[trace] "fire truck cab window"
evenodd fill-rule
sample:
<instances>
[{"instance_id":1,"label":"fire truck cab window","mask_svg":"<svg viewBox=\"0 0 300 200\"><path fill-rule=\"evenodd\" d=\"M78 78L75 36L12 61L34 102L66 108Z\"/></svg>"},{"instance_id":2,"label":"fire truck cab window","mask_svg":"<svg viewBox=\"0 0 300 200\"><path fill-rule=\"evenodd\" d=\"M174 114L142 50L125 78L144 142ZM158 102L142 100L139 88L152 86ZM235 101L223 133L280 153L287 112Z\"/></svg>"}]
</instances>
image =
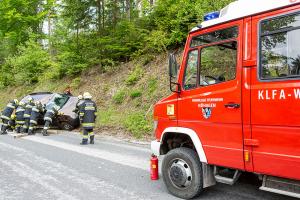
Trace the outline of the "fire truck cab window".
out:
<instances>
[{"instance_id":1,"label":"fire truck cab window","mask_svg":"<svg viewBox=\"0 0 300 200\"><path fill-rule=\"evenodd\" d=\"M281 16L275 18L262 21L260 27L261 31L260 42L260 78L266 80L275 79L300 78L300 42L299 38L300 32L300 14L294 14L292 15Z\"/></svg>"},{"instance_id":2,"label":"fire truck cab window","mask_svg":"<svg viewBox=\"0 0 300 200\"><path fill-rule=\"evenodd\" d=\"M199 57L198 53L198 49L189 52L188 57L185 73L184 82L184 89L187 90L194 89L197 87L197 83L198 61Z\"/></svg>"},{"instance_id":3,"label":"fire truck cab window","mask_svg":"<svg viewBox=\"0 0 300 200\"><path fill-rule=\"evenodd\" d=\"M216 45L203 48L201 51L200 77L199 82L200 80L199 86L205 86L222 83L227 81L234 80L236 76L237 56L237 41L228 42Z\"/></svg>"},{"instance_id":4,"label":"fire truck cab window","mask_svg":"<svg viewBox=\"0 0 300 200\"><path fill-rule=\"evenodd\" d=\"M225 29L216 31L198 36L194 37L191 42L191 48L204 45L213 43L225 40L228 40L233 39L238 37L238 27L232 27Z\"/></svg>"}]
</instances>

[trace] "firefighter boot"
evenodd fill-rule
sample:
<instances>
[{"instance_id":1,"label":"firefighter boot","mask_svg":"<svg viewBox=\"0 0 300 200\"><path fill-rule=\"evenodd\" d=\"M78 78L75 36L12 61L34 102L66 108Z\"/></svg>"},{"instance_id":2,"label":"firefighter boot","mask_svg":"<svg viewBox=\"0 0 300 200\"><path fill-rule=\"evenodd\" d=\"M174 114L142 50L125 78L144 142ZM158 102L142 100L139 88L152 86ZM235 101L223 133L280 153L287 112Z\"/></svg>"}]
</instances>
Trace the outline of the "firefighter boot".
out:
<instances>
[{"instance_id":1,"label":"firefighter boot","mask_svg":"<svg viewBox=\"0 0 300 200\"><path fill-rule=\"evenodd\" d=\"M94 135L92 136L90 136L90 144L94 144Z\"/></svg>"},{"instance_id":2,"label":"firefighter boot","mask_svg":"<svg viewBox=\"0 0 300 200\"><path fill-rule=\"evenodd\" d=\"M34 135L34 133L33 129L29 128L28 133L28 135Z\"/></svg>"},{"instance_id":3,"label":"firefighter boot","mask_svg":"<svg viewBox=\"0 0 300 200\"><path fill-rule=\"evenodd\" d=\"M45 129L44 128L42 132L43 136L49 136L48 131Z\"/></svg>"},{"instance_id":4,"label":"firefighter boot","mask_svg":"<svg viewBox=\"0 0 300 200\"><path fill-rule=\"evenodd\" d=\"M17 126L15 130L18 135L21 131L21 127L19 126Z\"/></svg>"},{"instance_id":5,"label":"firefighter boot","mask_svg":"<svg viewBox=\"0 0 300 200\"><path fill-rule=\"evenodd\" d=\"M80 145L87 145L88 143L88 139L82 139L82 143L81 141Z\"/></svg>"}]
</instances>

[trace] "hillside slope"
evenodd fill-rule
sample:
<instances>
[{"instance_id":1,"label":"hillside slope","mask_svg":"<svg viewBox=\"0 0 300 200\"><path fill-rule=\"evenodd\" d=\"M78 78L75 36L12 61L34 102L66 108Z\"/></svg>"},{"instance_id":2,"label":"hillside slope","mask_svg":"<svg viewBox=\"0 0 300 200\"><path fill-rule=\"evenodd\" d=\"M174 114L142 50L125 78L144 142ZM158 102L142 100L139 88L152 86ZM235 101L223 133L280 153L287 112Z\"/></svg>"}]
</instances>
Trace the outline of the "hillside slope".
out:
<instances>
[{"instance_id":1,"label":"hillside slope","mask_svg":"<svg viewBox=\"0 0 300 200\"><path fill-rule=\"evenodd\" d=\"M93 96L99 108L97 123L97 132L124 133L129 134L137 138L144 138L150 136L152 131L152 117L153 105L159 100L170 93L169 90L167 70L167 53L155 56L146 56L141 59L121 64L106 72L100 72L99 68L95 67L88 71L84 72L81 76L72 78L67 78L57 81L52 81L46 80L36 85L30 86L13 87L2 89L0 97L1 107L5 106L8 100L14 98L20 98L28 93L45 91L58 92L62 92L66 87L71 86L73 95L79 95L86 91L90 92Z\"/></svg>"}]
</instances>

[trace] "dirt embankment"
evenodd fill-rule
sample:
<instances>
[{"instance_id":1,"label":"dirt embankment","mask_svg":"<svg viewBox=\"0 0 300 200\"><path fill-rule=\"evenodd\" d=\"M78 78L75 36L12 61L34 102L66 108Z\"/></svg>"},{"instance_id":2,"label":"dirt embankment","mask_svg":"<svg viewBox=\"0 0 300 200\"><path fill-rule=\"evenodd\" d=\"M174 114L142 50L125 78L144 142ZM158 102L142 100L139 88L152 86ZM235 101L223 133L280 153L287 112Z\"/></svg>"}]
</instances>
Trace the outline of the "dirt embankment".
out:
<instances>
[{"instance_id":1,"label":"dirt embankment","mask_svg":"<svg viewBox=\"0 0 300 200\"><path fill-rule=\"evenodd\" d=\"M79 95L86 91L91 93L99 108L96 129L98 133L106 135L113 135L121 137L132 137L147 140L152 137L152 117L153 105L162 98L170 94L168 82L167 63L168 61L166 52L164 54L153 56L145 56L137 60L111 67L107 67L105 72L99 67L94 67L77 77L69 78L63 78L62 80L52 81L47 80L32 86L22 86L6 88L1 90L0 101L2 108L6 104L9 99L16 98L20 98L25 95L32 92L48 91L55 92L62 92L66 87L71 86L73 95Z\"/></svg>"}]
</instances>

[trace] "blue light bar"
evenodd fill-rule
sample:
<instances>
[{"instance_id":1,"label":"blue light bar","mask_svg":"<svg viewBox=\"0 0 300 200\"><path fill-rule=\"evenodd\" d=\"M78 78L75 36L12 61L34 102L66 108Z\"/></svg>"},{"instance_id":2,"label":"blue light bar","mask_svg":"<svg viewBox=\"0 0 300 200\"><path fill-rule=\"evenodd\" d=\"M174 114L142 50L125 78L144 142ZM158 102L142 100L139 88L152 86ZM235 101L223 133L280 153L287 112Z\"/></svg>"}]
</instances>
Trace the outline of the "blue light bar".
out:
<instances>
[{"instance_id":1,"label":"blue light bar","mask_svg":"<svg viewBox=\"0 0 300 200\"><path fill-rule=\"evenodd\" d=\"M212 12L205 15L204 16L204 21L207 21L221 17L220 16L220 12L218 11L214 12Z\"/></svg>"}]
</instances>

